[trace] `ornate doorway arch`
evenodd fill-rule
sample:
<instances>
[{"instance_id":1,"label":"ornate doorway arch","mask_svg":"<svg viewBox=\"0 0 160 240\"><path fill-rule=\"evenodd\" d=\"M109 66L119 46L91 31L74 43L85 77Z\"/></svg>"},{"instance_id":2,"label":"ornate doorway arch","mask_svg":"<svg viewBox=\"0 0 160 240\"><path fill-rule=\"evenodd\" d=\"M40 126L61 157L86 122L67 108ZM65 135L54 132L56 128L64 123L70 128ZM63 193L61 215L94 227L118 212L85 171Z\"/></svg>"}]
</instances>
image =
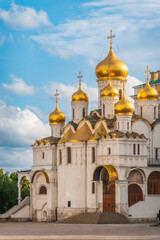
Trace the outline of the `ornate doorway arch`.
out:
<instances>
[{"instance_id":1,"label":"ornate doorway arch","mask_svg":"<svg viewBox=\"0 0 160 240\"><path fill-rule=\"evenodd\" d=\"M96 168L93 175L93 181L102 181L102 196L103 194L102 201L103 199L102 208L103 212L115 212L115 180L118 180L118 175L116 169L111 165L101 165Z\"/></svg>"}]
</instances>

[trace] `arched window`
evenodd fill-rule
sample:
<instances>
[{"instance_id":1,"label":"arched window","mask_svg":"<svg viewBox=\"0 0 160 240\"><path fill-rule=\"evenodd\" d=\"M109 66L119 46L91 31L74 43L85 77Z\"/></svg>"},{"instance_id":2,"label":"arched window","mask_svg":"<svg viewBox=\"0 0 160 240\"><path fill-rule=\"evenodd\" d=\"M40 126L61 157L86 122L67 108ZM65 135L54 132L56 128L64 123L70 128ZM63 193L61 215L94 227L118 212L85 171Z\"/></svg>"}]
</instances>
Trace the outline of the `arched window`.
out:
<instances>
[{"instance_id":1,"label":"arched window","mask_svg":"<svg viewBox=\"0 0 160 240\"><path fill-rule=\"evenodd\" d=\"M122 90L120 88L119 93L119 101L122 97Z\"/></svg>"},{"instance_id":2,"label":"arched window","mask_svg":"<svg viewBox=\"0 0 160 240\"><path fill-rule=\"evenodd\" d=\"M128 186L128 202L129 206L131 206L135 204L140 201L143 201L143 194L142 189L138 186L140 185L134 184L132 184Z\"/></svg>"},{"instance_id":3,"label":"arched window","mask_svg":"<svg viewBox=\"0 0 160 240\"><path fill-rule=\"evenodd\" d=\"M45 186L41 186L39 190L39 194L41 195L42 194L47 194L47 188Z\"/></svg>"},{"instance_id":4,"label":"arched window","mask_svg":"<svg viewBox=\"0 0 160 240\"><path fill-rule=\"evenodd\" d=\"M67 147L67 163L71 163L71 148L69 147Z\"/></svg>"},{"instance_id":5,"label":"arched window","mask_svg":"<svg viewBox=\"0 0 160 240\"><path fill-rule=\"evenodd\" d=\"M155 171L151 173L148 178L148 194L160 194L160 172L156 171Z\"/></svg>"},{"instance_id":6,"label":"arched window","mask_svg":"<svg viewBox=\"0 0 160 240\"><path fill-rule=\"evenodd\" d=\"M92 194L95 194L95 182L92 182Z\"/></svg>"},{"instance_id":7,"label":"arched window","mask_svg":"<svg viewBox=\"0 0 160 240\"><path fill-rule=\"evenodd\" d=\"M85 108L83 108L83 119L85 116Z\"/></svg>"},{"instance_id":8,"label":"arched window","mask_svg":"<svg viewBox=\"0 0 160 240\"><path fill-rule=\"evenodd\" d=\"M105 104L103 104L103 115L105 115Z\"/></svg>"}]
</instances>

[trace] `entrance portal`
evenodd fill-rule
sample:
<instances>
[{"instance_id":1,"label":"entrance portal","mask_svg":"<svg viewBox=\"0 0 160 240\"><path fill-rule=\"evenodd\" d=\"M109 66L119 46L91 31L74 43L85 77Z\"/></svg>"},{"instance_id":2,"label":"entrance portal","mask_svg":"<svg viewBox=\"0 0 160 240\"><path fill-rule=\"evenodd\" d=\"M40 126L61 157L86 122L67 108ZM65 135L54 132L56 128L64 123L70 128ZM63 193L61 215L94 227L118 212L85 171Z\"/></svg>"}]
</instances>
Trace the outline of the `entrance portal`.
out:
<instances>
[{"instance_id":1,"label":"entrance portal","mask_svg":"<svg viewBox=\"0 0 160 240\"><path fill-rule=\"evenodd\" d=\"M109 182L109 180L108 171L104 168L103 167L101 174L101 179L103 183L103 212L115 212L115 185L113 181L111 182Z\"/></svg>"}]
</instances>

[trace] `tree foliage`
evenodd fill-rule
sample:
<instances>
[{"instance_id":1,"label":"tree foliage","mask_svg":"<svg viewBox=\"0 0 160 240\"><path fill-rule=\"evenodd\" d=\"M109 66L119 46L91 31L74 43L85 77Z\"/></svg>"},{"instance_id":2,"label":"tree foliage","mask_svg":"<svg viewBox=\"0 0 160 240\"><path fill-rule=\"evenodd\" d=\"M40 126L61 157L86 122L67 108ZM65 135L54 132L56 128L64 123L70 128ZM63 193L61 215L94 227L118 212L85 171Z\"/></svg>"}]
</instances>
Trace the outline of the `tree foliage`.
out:
<instances>
[{"instance_id":1,"label":"tree foliage","mask_svg":"<svg viewBox=\"0 0 160 240\"><path fill-rule=\"evenodd\" d=\"M18 176L17 172L13 172L9 177L9 174L3 172L3 169L0 169L0 213L4 213L5 212L18 203ZM22 183L21 194L22 200L27 196L29 196L29 192L30 192L28 180L25 178L23 178L23 182L25 183Z\"/></svg>"}]
</instances>

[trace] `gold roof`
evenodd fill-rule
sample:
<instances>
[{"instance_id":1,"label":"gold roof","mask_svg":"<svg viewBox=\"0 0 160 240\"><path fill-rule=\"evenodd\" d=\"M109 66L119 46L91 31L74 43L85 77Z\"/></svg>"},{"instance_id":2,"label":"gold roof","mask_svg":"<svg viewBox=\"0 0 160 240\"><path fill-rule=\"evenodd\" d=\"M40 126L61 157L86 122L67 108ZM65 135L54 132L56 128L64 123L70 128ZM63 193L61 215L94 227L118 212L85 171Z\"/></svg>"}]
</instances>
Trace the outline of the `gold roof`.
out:
<instances>
[{"instance_id":1,"label":"gold roof","mask_svg":"<svg viewBox=\"0 0 160 240\"><path fill-rule=\"evenodd\" d=\"M123 95L121 99L116 103L115 102L114 108L115 114L118 115L133 115L134 110L134 106L133 103L128 100L125 94L125 87L123 83Z\"/></svg>"},{"instance_id":2,"label":"gold roof","mask_svg":"<svg viewBox=\"0 0 160 240\"><path fill-rule=\"evenodd\" d=\"M103 124L101 123L99 127L95 130L94 134L89 138L89 141L97 141L103 138L106 138L107 134L107 132Z\"/></svg>"},{"instance_id":3,"label":"gold roof","mask_svg":"<svg viewBox=\"0 0 160 240\"><path fill-rule=\"evenodd\" d=\"M68 141L74 133L72 129L70 127L69 129L64 135L58 143L60 144Z\"/></svg>"},{"instance_id":4,"label":"gold roof","mask_svg":"<svg viewBox=\"0 0 160 240\"><path fill-rule=\"evenodd\" d=\"M111 97L118 97L118 91L115 87L111 85L110 80L109 78L109 82L107 86L103 88L102 93L101 91L101 96L102 98Z\"/></svg>"},{"instance_id":5,"label":"gold roof","mask_svg":"<svg viewBox=\"0 0 160 240\"><path fill-rule=\"evenodd\" d=\"M92 134L92 133L87 123L84 123L84 124L81 128L77 130L75 134L71 136L72 137L68 140L71 142L76 142L87 141Z\"/></svg>"},{"instance_id":6,"label":"gold roof","mask_svg":"<svg viewBox=\"0 0 160 240\"><path fill-rule=\"evenodd\" d=\"M111 80L125 80L128 74L128 69L127 65L120 60L116 57L113 51L112 42L112 36L112 32L111 30L111 34L109 38L111 39L110 48L110 50L106 58L102 61L96 66L95 73L99 81L100 80L108 80L109 78L109 66L110 68L110 76Z\"/></svg>"},{"instance_id":7,"label":"gold roof","mask_svg":"<svg viewBox=\"0 0 160 240\"><path fill-rule=\"evenodd\" d=\"M147 67L147 71L144 72L147 73L147 82L144 88L143 88L138 92L137 96L137 100L158 100L158 93L156 89L150 86L149 81L148 72L149 74L150 70L148 70L148 65Z\"/></svg>"},{"instance_id":8,"label":"gold roof","mask_svg":"<svg viewBox=\"0 0 160 240\"><path fill-rule=\"evenodd\" d=\"M58 105L58 97L59 95L57 89L56 91L56 95L55 93L56 99L56 107L54 111L50 114L49 119L49 123L52 124L64 124L65 122L65 117L64 113L59 110Z\"/></svg>"},{"instance_id":9,"label":"gold roof","mask_svg":"<svg viewBox=\"0 0 160 240\"><path fill-rule=\"evenodd\" d=\"M79 77L78 75L79 81L79 87L78 91L73 94L72 97L72 102L88 102L88 95L84 92L82 91L81 86L81 78L84 76L81 76L81 72L79 72Z\"/></svg>"}]
</instances>

